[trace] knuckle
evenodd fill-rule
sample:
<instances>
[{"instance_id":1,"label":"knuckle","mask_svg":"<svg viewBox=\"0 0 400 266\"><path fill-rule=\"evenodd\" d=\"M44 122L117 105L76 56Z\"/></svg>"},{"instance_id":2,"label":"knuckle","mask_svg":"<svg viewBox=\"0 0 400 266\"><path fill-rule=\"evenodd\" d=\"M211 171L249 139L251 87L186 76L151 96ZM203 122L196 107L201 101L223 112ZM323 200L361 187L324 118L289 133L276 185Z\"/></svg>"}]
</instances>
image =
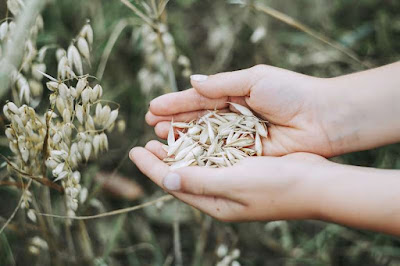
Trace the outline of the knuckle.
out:
<instances>
[{"instance_id":1,"label":"knuckle","mask_svg":"<svg viewBox=\"0 0 400 266\"><path fill-rule=\"evenodd\" d=\"M250 68L251 72L257 75L264 73L265 73L266 70L267 72L268 66L264 64L258 64Z\"/></svg>"}]
</instances>

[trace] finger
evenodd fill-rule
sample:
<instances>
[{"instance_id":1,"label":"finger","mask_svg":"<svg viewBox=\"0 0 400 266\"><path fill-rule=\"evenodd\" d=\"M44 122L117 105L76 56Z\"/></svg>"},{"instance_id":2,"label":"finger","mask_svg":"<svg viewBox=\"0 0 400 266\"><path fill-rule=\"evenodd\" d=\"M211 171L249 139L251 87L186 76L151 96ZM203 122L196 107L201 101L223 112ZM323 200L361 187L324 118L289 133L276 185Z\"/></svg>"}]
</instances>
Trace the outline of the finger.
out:
<instances>
[{"instance_id":1,"label":"finger","mask_svg":"<svg viewBox=\"0 0 400 266\"><path fill-rule=\"evenodd\" d=\"M235 200L241 200L236 197L236 192L241 185L239 179L233 178L233 173L231 173L232 168L218 168L220 169L194 166L177 169L169 172L163 181L164 188L170 191L180 192L197 195L214 196Z\"/></svg>"},{"instance_id":2,"label":"finger","mask_svg":"<svg viewBox=\"0 0 400 266\"><path fill-rule=\"evenodd\" d=\"M163 188L162 181L165 175L166 176L169 171L168 165L164 163L155 155L150 151L144 148L140 147L135 147L130 151L129 156L130 158L136 165L143 174L147 176L155 183L159 186Z\"/></svg>"},{"instance_id":3,"label":"finger","mask_svg":"<svg viewBox=\"0 0 400 266\"><path fill-rule=\"evenodd\" d=\"M206 114L210 111L208 110L202 110L200 111L196 111L181 113L173 115L156 115L154 114L150 111L147 112L146 117L146 121L150 126L154 126L158 123L162 121L170 121L172 120L176 122L189 122L193 120L197 119ZM229 110L227 109L221 109L220 112L226 112Z\"/></svg>"},{"instance_id":4,"label":"finger","mask_svg":"<svg viewBox=\"0 0 400 266\"><path fill-rule=\"evenodd\" d=\"M150 102L150 111L155 115L162 116L201 110L227 108L227 98L213 99L208 98L200 94L194 89L189 89L184 91L165 94L156 98Z\"/></svg>"},{"instance_id":5,"label":"finger","mask_svg":"<svg viewBox=\"0 0 400 266\"><path fill-rule=\"evenodd\" d=\"M151 140L146 144L145 149L149 150L151 152L155 155L161 160L163 160L166 156L167 158L167 152L162 148L163 144L160 142L155 140Z\"/></svg>"},{"instance_id":6,"label":"finger","mask_svg":"<svg viewBox=\"0 0 400 266\"><path fill-rule=\"evenodd\" d=\"M209 215L217 219L225 221L233 221L238 219L235 217L240 217L245 209L245 205L231 200L222 198L189 194L176 192L174 193L170 193L180 200Z\"/></svg>"},{"instance_id":7,"label":"finger","mask_svg":"<svg viewBox=\"0 0 400 266\"><path fill-rule=\"evenodd\" d=\"M198 92L206 97L213 98L217 98L229 96L247 96L250 94L250 90L253 84L258 80L261 75L260 67L256 67L237 71L221 73L213 75L208 76L200 75L191 75L191 84Z\"/></svg>"},{"instance_id":8,"label":"finger","mask_svg":"<svg viewBox=\"0 0 400 266\"><path fill-rule=\"evenodd\" d=\"M171 126L171 122L166 121L162 121L162 122L157 123L155 127L154 128L156 134L159 138L163 139L167 139L168 133Z\"/></svg>"}]
</instances>

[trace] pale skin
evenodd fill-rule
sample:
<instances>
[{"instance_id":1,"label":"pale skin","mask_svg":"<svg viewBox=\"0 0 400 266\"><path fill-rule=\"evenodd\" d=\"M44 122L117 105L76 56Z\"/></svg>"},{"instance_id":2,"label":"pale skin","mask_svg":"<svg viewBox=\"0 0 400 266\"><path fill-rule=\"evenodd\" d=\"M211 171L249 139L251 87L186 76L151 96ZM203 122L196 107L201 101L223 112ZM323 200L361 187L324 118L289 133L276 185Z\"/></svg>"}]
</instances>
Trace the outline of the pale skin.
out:
<instances>
[{"instance_id":1,"label":"pale skin","mask_svg":"<svg viewBox=\"0 0 400 266\"><path fill-rule=\"evenodd\" d=\"M227 110L229 101L242 104L253 110L258 116L271 122L268 138L263 140L263 156L248 158L231 167L215 169L196 167L187 167L170 171L168 166L161 161L166 155L159 141L150 141L145 148L135 147L130 153L130 157L141 171L161 187L179 199L218 219L225 221L257 221L292 219L318 219L400 236L400 171L351 166L334 163L325 158L349 152L368 149L400 141L400 62L383 67L330 79L316 78L269 66L261 65L249 69L207 76L194 76L191 81L193 89L161 96L152 101L146 117L147 124L155 127L156 134L165 140L171 121L191 121L211 109Z\"/></svg>"}]
</instances>

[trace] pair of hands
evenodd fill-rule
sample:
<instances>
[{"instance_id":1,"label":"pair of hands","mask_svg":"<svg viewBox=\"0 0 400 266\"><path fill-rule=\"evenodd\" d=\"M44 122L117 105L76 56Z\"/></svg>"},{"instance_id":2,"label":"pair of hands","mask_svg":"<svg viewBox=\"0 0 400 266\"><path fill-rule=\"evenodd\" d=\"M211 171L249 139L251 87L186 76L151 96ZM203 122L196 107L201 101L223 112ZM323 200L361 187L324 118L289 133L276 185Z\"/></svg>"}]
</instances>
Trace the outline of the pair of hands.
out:
<instances>
[{"instance_id":1,"label":"pair of hands","mask_svg":"<svg viewBox=\"0 0 400 266\"><path fill-rule=\"evenodd\" d=\"M162 160L166 155L160 142L152 140L144 148L138 147L131 149L130 157L140 170L157 184L181 200L220 220L227 221L296 219L322 219L358 227L400 234L400 211L395 204L400 198L397 188L400 184L398 171L388 171L340 165L329 161L324 158L353 151L367 149L400 141L400 122L397 118L400 113L400 107L395 100L400 97L398 72L400 68L400 62L387 66L346 76L330 79L316 78L269 66L262 65L243 70L207 76L195 75L191 77L192 89L164 95L151 101L146 120L160 138L166 139L172 121L188 121L198 118L210 110L216 109L226 111L233 108L226 102L234 102L248 107L260 117L271 122L268 138L263 139L263 156L247 158L231 167L215 169L198 167L187 167L171 171Z\"/></svg>"},{"instance_id":2,"label":"pair of hands","mask_svg":"<svg viewBox=\"0 0 400 266\"><path fill-rule=\"evenodd\" d=\"M137 147L131 150L130 157L140 170L158 185L166 189L176 197L218 219L231 221L246 220L266 220L312 218L318 215L317 208L310 207L313 200L312 182L306 177L315 169L329 166L330 162L318 155L331 156L335 154L326 131L323 114L319 112L319 105L323 103L321 91L325 81L323 80L268 66L256 66L249 69L209 76L194 76L191 81L194 88L180 92L167 94L154 99L145 118L148 124L155 127L156 134L161 138L166 139L171 121L190 121L213 109L226 110L231 107L226 102L234 102L249 107L262 118L271 122L268 139L263 139L263 157L247 158L230 168L213 169L197 167L189 167L169 172L169 167L161 161L166 155L159 141L150 141L145 148ZM299 153L295 152L310 152L315 154Z\"/></svg>"}]
</instances>

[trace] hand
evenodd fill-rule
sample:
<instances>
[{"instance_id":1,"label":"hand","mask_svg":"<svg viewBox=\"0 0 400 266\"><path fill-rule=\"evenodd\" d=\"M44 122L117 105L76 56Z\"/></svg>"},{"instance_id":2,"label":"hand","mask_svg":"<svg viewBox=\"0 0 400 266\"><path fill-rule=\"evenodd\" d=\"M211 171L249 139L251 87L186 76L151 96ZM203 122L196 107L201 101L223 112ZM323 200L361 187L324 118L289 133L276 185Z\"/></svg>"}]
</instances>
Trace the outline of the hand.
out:
<instances>
[{"instance_id":1,"label":"hand","mask_svg":"<svg viewBox=\"0 0 400 266\"><path fill-rule=\"evenodd\" d=\"M227 111L227 108L231 108L227 102L234 102L247 106L255 112L262 118L271 122L269 129L269 137L263 140L263 155L278 156L296 152L310 152L325 156L332 156L336 153L332 148L323 123L324 115L320 110L319 106L324 105L325 99L320 92L325 85L326 80L312 77L273 67L263 65L244 70L213 75L202 81L195 81L196 75L191 81L194 89L163 95L153 100L150 104L149 111L145 117L148 124L155 127L155 131L158 136L165 139L168 133L171 119L175 121L188 121L197 118L211 109L216 109ZM201 79L207 76L200 76Z\"/></svg>"},{"instance_id":2,"label":"hand","mask_svg":"<svg viewBox=\"0 0 400 266\"><path fill-rule=\"evenodd\" d=\"M161 161L166 155L161 143L157 141L150 141L145 148L135 147L130 153L130 158L142 172L160 186L179 199L216 218L225 221L241 221L295 219L315 218L315 194L311 189L313 185L310 179L312 173L318 168L324 167L332 163L317 155L302 153L293 154L282 157L255 157L247 158L232 167L215 169L216 168L190 167L178 169L170 173L168 165Z\"/></svg>"}]
</instances>

